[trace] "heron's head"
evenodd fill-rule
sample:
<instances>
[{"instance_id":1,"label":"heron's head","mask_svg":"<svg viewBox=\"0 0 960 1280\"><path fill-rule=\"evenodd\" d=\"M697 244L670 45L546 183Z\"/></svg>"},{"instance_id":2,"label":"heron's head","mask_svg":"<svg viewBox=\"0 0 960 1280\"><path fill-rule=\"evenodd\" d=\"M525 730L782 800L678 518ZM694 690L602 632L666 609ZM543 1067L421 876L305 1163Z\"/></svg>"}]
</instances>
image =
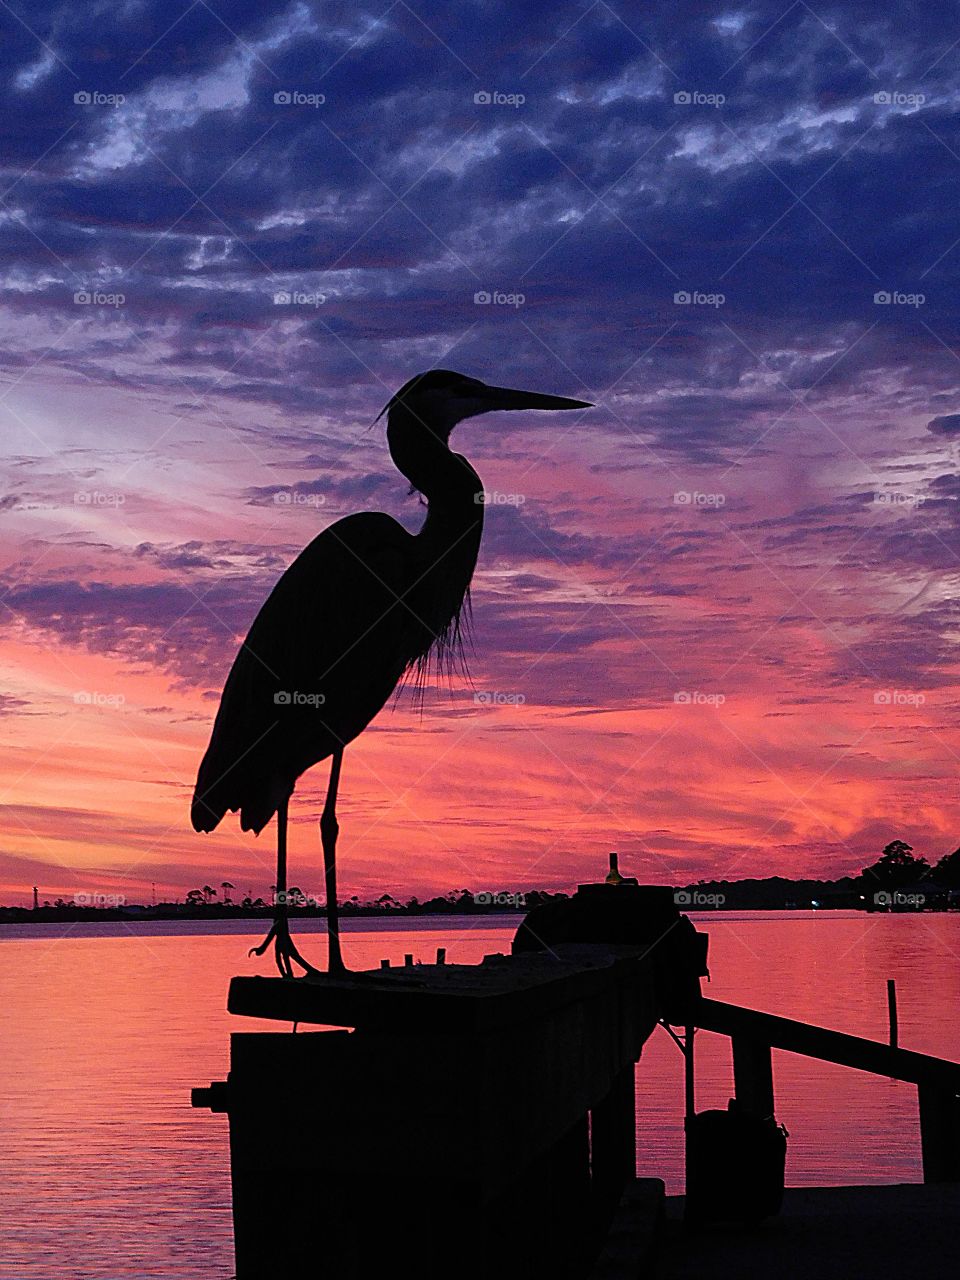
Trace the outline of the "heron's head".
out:
<instances>
[{"instance_id":1,"label":"heron's head","mask_svg":"<svg viewBox=\"0 0 960 1280\"><path fill-rule=\"evenodd\" d=\"M503 410L563 410L593 407L590 403L570 398L492 386L463 374L447 370L432 370L420 374L409 380L391 399L382 412L387 414L389 428L397 418L419 425L446 445L452 430L460 421L489 412Z\"/></svg>"}]
</instances>

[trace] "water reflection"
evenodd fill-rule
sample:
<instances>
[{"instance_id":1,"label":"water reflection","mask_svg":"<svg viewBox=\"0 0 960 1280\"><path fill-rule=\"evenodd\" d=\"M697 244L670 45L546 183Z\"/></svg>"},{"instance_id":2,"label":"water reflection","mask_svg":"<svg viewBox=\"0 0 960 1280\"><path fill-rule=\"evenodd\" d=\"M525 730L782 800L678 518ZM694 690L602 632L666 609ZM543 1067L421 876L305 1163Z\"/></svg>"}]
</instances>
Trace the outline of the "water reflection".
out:
<instances>
[{"instance_id":1,"label":"water reflection","mask_svg":"<svg viewBox=\"0 0 960 1280\"><path fill-rule=\"evenodd\" d=\"M188 925L137 926L91 937L87 926L71 926L62 938L1 935L0 998L5 1049L0 1074L5 1153L0 1224L0 1276L28 1280L194 1280L232 1276L226 1117L189 1109L189 1088L225 1076L229 1032L241 1023L224 1012L227 982L234 973L267 971L245 955L260 932L226 926L217 934L199 934ZM960 916L864 916L851 913L745 913L693 917L710 933L711 995L875 1038L886 1038L885 980L897 978L901 1046L960 1059ZM774 1067L779 1117L791 1131L787 1183L800 1185L920 1180L916 1090L907 1085L775 1052ZM508 949L512 926L459 918L373 928L371 921L352 920L344 941L349 964L373 968L383 957L399 964L407 951L427 961L444 945L449 962L475 963L486 953ZM638 1156L641 1171L665 1177L671 1190L681 1189L682 1079L680 1052L660 1030L647 1044L638 1072ZM728 1040L701 1032L698 1044L698 1107L723 1106L733 1087ZM305 953L322 955L323 939L305 936Z\"/></svg>"}]
</instances>

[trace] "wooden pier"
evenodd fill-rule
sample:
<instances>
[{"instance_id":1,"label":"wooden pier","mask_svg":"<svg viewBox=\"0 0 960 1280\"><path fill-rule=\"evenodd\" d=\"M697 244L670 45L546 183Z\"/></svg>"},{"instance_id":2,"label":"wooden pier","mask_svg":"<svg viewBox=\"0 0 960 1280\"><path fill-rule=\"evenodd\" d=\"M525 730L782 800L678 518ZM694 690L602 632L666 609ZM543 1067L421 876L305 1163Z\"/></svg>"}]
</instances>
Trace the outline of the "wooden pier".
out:
<instances>
[{"instance_id":1,"label":"wooden pier","mask_svg":"<svg viewBox=\"0 0 960 1280\"><path fill-rule=\"evenodd\" d=\"M353 1030L232 1034L228 1081L194 1091L194 1103L229 1115L237 1280L373 1277L391 1274L402 1255L422 1278L457 1277L584 1277L626 1185L635 1173L634 1066L661 1013L650 958L633 949L575 945L517 957L490 957L481 966L423 965L317 980L234 978L227 1007L234 1013L289 1022L349 1027Z\"/></svg>"},{"instance_id":2,"label":"wooden pier","mask_svg":"<svg viewBox=\"0 0 960 1280\"><path fill-rule=\"evenodd\" d=\"M585 886L567 907L533 911L518 931L512 956L489 956L478 966L412 964L338 977L323 974L307 979L234 978L227 1006L233 1014L294 1024L294 1031L233 1033L228 1079L193 1092L193 1103L229 1117L237 1280L364 1280L413 1269L420 1280L540 1280L639 1280L641 1276L721 1277L749 1273L871 1280L885 1273L882 1247L845 1269L822 1261L835 1241L864 1239L883 1222L915 1221L930 1240L946 1239L940 1213L957 1210L960 1191L960 1064L701 996L707 941L673 906L668 891L640 886ZM918 1091L925 1181L938 1186L787 1191L782 1215L752 1230L670 1225L680 1201L667 1202L658 1179L636 1180L635 1064L658 1021L685 1029L688 1113L694 1113L694 1048L699 1030L727 1035L731 1042L737 1110L765 1119L774 1115L774 1048L913 1083ZM897 1271L933 1280L941 1275L922 1248L925 1268ZM713 1177L723 1180L725 1152L719 1152Z\"/></svg>"}]
</instances>

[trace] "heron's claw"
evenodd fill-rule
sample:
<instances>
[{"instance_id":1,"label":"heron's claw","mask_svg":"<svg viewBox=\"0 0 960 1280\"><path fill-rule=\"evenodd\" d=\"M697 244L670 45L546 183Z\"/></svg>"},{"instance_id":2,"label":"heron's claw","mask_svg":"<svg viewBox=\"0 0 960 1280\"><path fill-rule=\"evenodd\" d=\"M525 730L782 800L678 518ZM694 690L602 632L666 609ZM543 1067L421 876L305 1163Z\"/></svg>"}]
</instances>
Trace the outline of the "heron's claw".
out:
<instances>
[{"instance_id":1,"label":"heron's claw","mask_svg":"<svg viewBox=\"0 0 960 1280\"><path fill-rule=\"evenodd\" d=\"M248 955L264 956L272 941L274 945L274 955L281 976L285 978L294 978L294 974L291 961L294 961L304 969L305 973L312 974L320 972L316 968L304 959L293 942L286 917L279 917L273 923L265 939L260 945L249 950Z\"/></svg>"}]
</instances>

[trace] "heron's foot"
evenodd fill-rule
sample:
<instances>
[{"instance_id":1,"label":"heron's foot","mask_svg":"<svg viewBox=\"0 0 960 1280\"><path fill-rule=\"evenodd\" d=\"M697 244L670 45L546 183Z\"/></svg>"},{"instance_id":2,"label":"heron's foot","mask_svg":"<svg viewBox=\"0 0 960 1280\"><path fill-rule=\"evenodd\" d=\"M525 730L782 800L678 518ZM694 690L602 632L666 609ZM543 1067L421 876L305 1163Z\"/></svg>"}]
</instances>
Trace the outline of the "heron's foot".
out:
<instances>
[{"instance_id":1,"label":"heron's foot","mask_svg":"<svg viewBox=\"0 0 960 1280\"><path fill-rule=\"evenodd\" d=\"M292 967L294 962L303 968L306 975L320 974L319 970L304 959L294 943L290 933L288 920L284 915L275 920L263 942L258 946L250 949L249 955L263 956L273 942L274 946L274 955L281 977L292 978L296 976Z\"/></svg>"}]
</instances>

